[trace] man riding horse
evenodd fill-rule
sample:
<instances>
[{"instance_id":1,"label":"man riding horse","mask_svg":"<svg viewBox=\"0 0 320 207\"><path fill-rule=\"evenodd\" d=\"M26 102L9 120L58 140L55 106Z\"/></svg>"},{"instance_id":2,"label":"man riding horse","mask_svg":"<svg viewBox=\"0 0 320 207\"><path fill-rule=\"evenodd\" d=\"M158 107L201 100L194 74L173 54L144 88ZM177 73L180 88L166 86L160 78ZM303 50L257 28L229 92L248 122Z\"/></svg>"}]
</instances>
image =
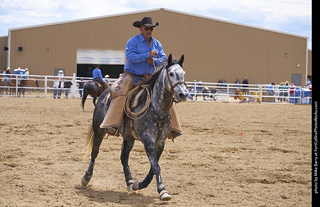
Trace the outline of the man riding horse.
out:
<instances>
[{"instance_id":1,"label":"man riding horse","mask_svg":"<svg viewBox=\"0 0 320 207\"><path fill-rule=\"evenodd\" d=\"M132 26L139 28L140 34L129 39L126 46L126 54L127 62L124 67L124 72L117 81L113 83L110 94L111 102L106 115L100 127L102 128L106 128L106 132L110 135L117 135L117 132L122 123L124 115L124 109L126 97L129 91L139 84L143 80L150 78L156 67L160 66L162 62L167 59L166 55L163 50L161 43L156 39L152 37L153 29L159 25L159 23L153 24L151 17L145 17L140 21L135 21ZM172 128L170 137L174 138L182 134L182 130L179 122L175 108L175 104L173 104L171 108L171 114Z\"/></svg>"},{"instance_id":2,"label":"man riding horse","mask_svg":"<svg viewBox=\"0 0 320 207\"><path fill-rule=\"evenodd\" d=\"M102 87L102 91L103 91L108 88L108 84L104 81L100 68L100 65L98 64L94 66L96 67L95 68L92 73L93 79L93 80L98 82L101 86Z\"/></svg>"}]
</instances>

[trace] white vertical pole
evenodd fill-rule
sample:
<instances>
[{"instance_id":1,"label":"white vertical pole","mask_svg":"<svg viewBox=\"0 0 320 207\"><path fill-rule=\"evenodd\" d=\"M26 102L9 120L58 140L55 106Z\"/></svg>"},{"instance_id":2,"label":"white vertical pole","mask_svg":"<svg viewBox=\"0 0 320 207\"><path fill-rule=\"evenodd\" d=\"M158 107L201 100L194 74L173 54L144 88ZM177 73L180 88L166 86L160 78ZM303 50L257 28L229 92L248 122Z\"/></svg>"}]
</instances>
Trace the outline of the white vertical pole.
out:
<instances>
[{"instance_id":1,"label":"white vertical pole","mask_svg":"<svg viewBox=\"0 0 320 207\"><path fill-rule=\"evenodd\" d=\"M259 85L259 100L261 104L262 102L262 87L263 86Z\"/></svg>"},{"instance_id":2,"label":"white vertical pole","mask_svg":"<svg viewBox=\"0 0 320 207\"><path fill-rule=\"evenodd\" d=\"M73 74L72 82L71 91L71 95L74 99L75 98L75 94L76 84L76 76L74 72Z\"/></svg>"},{"instance_id":3,"label":"white vertical pole","mask_svg":"<svg viewBox=\"0 0 320 207\"><path fill-rule=\"evenodd\" d=\"M47 95L47 86L48 86L47 82L48 80L46 75L45 78L45 87L44 85L45 89L45 98Z\"/></svg>"},{"instance_id":4,"label":"white vertical pole","mask_svg":"<svg viewBox=\"0 0 320 207\"><path fill-rule=\"evenodd\" d=\"M16 75L16 97L18 97L18 89L19 79L18 75Z\"/></svg>"}]
</instances>

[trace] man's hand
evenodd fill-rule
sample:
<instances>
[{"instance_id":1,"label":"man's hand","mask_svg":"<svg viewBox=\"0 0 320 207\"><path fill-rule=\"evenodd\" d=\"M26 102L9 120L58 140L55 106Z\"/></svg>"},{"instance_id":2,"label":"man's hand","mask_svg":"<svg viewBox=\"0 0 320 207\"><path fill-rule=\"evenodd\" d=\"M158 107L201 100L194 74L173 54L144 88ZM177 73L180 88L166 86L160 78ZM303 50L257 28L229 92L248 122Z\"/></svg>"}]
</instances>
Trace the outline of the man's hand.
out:
<instances>
[{"instance_id":1,"label":"man's hand","mask_svg":"<svg viewBox=\"0 0 320 207\"><path fill-rule=\"evenodd\" d=\"M157 55L157 51L153 50L149 52L149 57L152 58L156 55Z\"/></svg>"},{"instance_id":2,"label":"man's hand","mask_svg":"<svg viewBox=\"0 0 320 207\"><path fill-rule=\"evenodd\" d=\"M149 64L153 65L154 63L154 58L148 58L147 60L148 64Z\"/></svg>"}]
</instances>

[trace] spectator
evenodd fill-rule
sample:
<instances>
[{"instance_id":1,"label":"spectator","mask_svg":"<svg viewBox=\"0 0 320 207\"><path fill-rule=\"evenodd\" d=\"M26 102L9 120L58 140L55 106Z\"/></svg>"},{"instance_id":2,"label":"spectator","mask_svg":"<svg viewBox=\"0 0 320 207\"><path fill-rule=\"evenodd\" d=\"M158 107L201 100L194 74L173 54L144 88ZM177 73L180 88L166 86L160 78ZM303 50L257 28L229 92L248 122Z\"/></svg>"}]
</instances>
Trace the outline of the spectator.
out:
<instances>
[{"instance_id":1,"label":"spectator","mask_svg":"<svg viewBox=\"0 0 320 207\"><path fill-rule=\"evenodd\" d=\"M209 88L208 87L204 87L203 92L202 90L203 96L203 100L207 100L207 97L209 100Z\"/></svg>"},{"instance_id":2,"label":"spectator","mask_svg":"<svg viewBox=\"0 0 320 207\"><path fill-rule=\"evenodd\" d=\"M109 84L108 78L110 77L107 73L107 76L106 74L104 80L107 84L108 86Z\"/></svg>"},{"instance_id":3,"label":"spectator","mask_svg":"<svg viewBox=\"0 0 320 207\"><path fill-rule=\"evenodd\" d=\"M290 100L289 98L290 102L290 103L294 103L294 98L291 98L295 96L295 87L294 83L291 83L290 92Z\"/></svg>"},{"instance_id":4,"label":"spectator","mask_svg":"<svg viewBox=\"0 0 320 207\"><path fill-rule=\"evenodd\" d=\"M248 95L248 91L247 87L249 87L246 85L249 84L247 78L248 77L244 77L244 79L242 83L243 84L247 84L245 85L243 87L243 93L244 95Z\"/></svg>"},{"instance_id":5,"label":"spectator","mask_svg":"<svg viewBox=\"0 0 320 207\"><path fill-rule=\"evenodd\" d=\"M196 85L195 83L194 88L193 86L188 96L189 99L193 100L193 96L195 96L196 95L197 97L196 93L197 95L197 90Z\"/></svg>"},{"instance_id":6,"label":"spectator","mask_svg":"<svg viewBox=\"0 0 320 207\"><path fill-rule=\"evenodd\" d=\"M5 69L7 70L2 73L7 74L6 76L6 79L5 86L9 85L8 84L8 80L9 82L10 75L7 75L10 74L10 67L8 67Z\"/></svg>"},{"instance_id":7,"label":"spectator","mask_svg":"<svg viewBox=\"0 0 320 207\"><path fill-rule=\"evenodd\" d=\"M29 69L27 68L26 67L24 75L21 77L25 79L29 79Z\"/></svg>"},{"instance_id":8,"label":"spectator","mask_svg":"<svg viewBox=\"0 0 320 207\"><path fill-rule=\"evenodd\" d=\"M196 89L196 91L199 91L201 93L203 90L202 81L199 81L198 85ZM196 95L195 100L197 100L197 96L199 95Z\"/></svg>"},{"instance_id":9,"label":"spectator","mask_svg":"<svg viewBox=\"0 0 320 207\"><path fill-rule=\"evenodd\" d=\"M71 85L73 85L71 81L66 81L64 84L64 88L66 100L68 97L68 96L70 89Z\"/></svg>"},{"instance_id":10,"label":"spectator","mask_svg":"<svg viewBox=\"0 0 320 207\"><path fill-rule=\"evenodd\" d=\"M235 84L236 82L235 88L239 88L239 84L240 84L239 78L238 77L236 81Z\"/></svg>"},{"instance_id":11,"label":"spectator","mask_svg":"<svg viewBox=\"0 0 320 207\"><path fill-rule=\"evenodd\" d=\"M53 86L54 90L53 88L54 95L53 93L53 98L55 99L57 95L58 100L59 98L60 100L62 89L60 88L64 88L64 75L62 70L61 69L55 79Z\"/></svg>"},{"instance_id":12,"label":"spectator","mask_svg":"<svg viewBox=\"0 0 320 207\"><path fill-rule=\"evenodd\" d=\"M269 85L268 84L267 90L269 94L269 96L274 96L274 85L276 84L272 83Z\"/></svg>"},{"instance_id":13,"label":"spectator","mask_svg":"<svg viewBox=\"0 0 320 207\"><path fill-rule=\"evenodd\" d=\"M279 88L279 94L280 98L278 99L281 103L282 102L284 98L283 99L284 93L286 89L283 82L281 82Z\"/></svg>"},{"instance_id":14,"label":"spectator","mask_svg":"<svg viewBox=\"0 0 320 207\"><path fill-rule=\"evenodd\" d=\"M215 101L216 101L216 97L215 97L217 92L215 88L212 88L210 96L210 98L214 100Z\"/></svg>"},{"instance_id":15,"label":"spectator","mask_svg":"<svg viewBox=\"0 0 320 207\"><path fill-rule=\"evenodd\" d=\"M311 81L309 77L307 80L307 85L311 85Z\"/></svg>"},{"instance_id":16,"label":"spectator","mask_svg":"<svg viewBox=\"0 0 320 207\"><path fill-rule=\"evenodd\" d=\"M287 97L288 97L289 85L289 81L285 81L284 89L285 88L286 89L284 93L284 95L286 98L284 99L288 100Z\"/></svg>"}]
</instances>

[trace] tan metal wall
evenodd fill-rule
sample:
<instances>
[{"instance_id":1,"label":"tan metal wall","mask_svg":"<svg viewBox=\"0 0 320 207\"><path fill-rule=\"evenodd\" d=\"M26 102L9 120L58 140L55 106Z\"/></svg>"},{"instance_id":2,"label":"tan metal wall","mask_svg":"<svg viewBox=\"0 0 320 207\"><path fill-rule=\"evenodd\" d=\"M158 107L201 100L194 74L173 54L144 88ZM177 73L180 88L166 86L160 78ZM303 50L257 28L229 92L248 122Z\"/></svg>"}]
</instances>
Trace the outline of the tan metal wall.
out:
<instances>
[{"instance_id":1,"label":"tan metal wall","mask_svg":"<svg viewBox=\"0 0 320 207\"><path fill-rule=\"evenodd\" d=\"M310 50L308 50L308 76L312 76L312 51Z\"/></svg>"},{"instance_id":2,"label":"tan metal wall","mask_svg":"<svg viewBox=\"0 0 320 207\"><path fill-rule=\"evenodd\" d=\"M5 67L6 68L7 66L7 55L9 51L5 51L4 48L4 47L8 47L8 36L2 36L4 37L0 37L0 72L2 73Z\"/></svg>"},{"instance_id":3,"label":"tan metal wall","mask_svg":"<svg viewBox=\"0 0 320 207\"><path fill-rule=\"evenodd\" d=\"M53 74L54 68L66 68L66 76L76 72L76 50L81 48L96 49L106 49L125 50L126 43L129 38L139 33L138 29L133 27L132 23L137 20L141 20L144 16L151 16L154 22L159 22L160 26L154 30L153 36L161 42L167 55L171 53L178 58L183 53L185 57L184 67L187 73L187 80L216 82L221 78L233 83L238 76L242 81L244 75L248 77L249 83L265 83L287 81L291 81L292 74L301 74L303 84L305 83L307 42L306 38L249 27L171 11L161 9L146 12L100 18L82 21L37 27L12 30L11 35L10 66L15 67L29 67L32 74ZM18 46L23 46L23 51L18 52ZM299 62L300 68L296 67Z\"/></svg>"}]
</instances>

